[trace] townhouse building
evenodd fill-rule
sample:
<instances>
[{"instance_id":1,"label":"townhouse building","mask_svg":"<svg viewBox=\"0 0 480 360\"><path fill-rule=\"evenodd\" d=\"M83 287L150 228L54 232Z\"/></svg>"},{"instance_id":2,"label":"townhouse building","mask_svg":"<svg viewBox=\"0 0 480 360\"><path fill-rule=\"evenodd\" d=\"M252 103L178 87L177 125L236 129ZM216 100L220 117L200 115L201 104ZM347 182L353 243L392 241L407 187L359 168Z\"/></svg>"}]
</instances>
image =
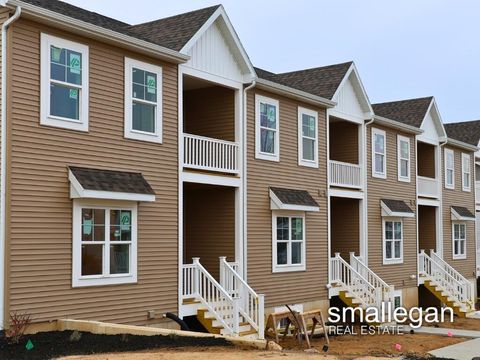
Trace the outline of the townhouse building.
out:
<instances>
[{"instance_id":1,"label":"townhouse building","mask_svg":"<svg viewBox=\"0 0 480 360\"><path fill-rule=\"evenodd\" d=\"M167 327L174 325L162 316L171 311L186 320L195 318L210 332L264 338L265 314L283 310L286 303L300 310L325 309L338 298L349 306L379 306L387 300L410 307L421 303L424 290L440 296L447 291L460 316L472 309L475 262L475 221L474 153L478 148L467 141L446 133L433 98L371 105L355 65L351 62L286 73L274 73L253 67L222 5L133 26L56 0L9 0L1 2L1 171L0 292L0 324L5 327L12 312L29 312L37 329L46 329L54 319L72 318Z\"/></svg>"}]
</instances>

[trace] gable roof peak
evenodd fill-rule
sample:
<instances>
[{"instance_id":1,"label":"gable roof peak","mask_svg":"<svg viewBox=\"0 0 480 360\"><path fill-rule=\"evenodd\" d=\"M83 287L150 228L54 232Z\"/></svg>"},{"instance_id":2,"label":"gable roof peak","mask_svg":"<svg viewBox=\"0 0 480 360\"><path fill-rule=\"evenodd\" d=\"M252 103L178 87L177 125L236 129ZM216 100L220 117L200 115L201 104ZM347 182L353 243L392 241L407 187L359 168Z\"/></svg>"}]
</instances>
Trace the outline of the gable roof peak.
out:
<instances>
[{"instance_id":1,"label":"gable roof peak","mask_svg":"<svg viewBox=\"0 0 480 360\"><path fill-rule=\"evenodd\" d=\"M383 117L401 122L415 127L420 128L424 119L434 100L434 96L426 96L428 97L415 98L378 103L372 104L372 107L375 114Z\"/></svg>"}]
</instances>

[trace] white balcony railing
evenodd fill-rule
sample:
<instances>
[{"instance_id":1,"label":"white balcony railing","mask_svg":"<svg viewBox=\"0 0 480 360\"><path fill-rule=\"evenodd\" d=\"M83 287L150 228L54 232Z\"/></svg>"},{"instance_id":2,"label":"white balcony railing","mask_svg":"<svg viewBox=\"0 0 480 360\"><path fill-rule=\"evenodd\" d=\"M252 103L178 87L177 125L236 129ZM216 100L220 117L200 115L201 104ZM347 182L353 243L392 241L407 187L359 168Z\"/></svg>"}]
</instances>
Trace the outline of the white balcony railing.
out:
<instances>
[{"instance_id":1,"label":"white balcony railing","mask_svg":"<svg viewBox=\"0 0 480 360\"><path fill-rule=\"evenodd\" d=\"M475 186L475 193L476 203L480 203L480 181L476 181Z\"/></svg>"},{"instance_id":2,"label":"white balcony railing","mask_svg":"<svg viewBox=\"0 0 480 360\"><path fill-rule=\"evenodd\" d=\"M239 147L237 143L190 134L183 134L184 151L183 162L183 166L187 168L236 174L239 172Z\"/></svg>"},{"instance_id":3,"label":"white balcony railing","mask_svg":"<svg viewBox=\"0 0 480 360\"><path fill-rule=\"evenodd\" d=\"M438 198L439 196L439 184L437 179L435 178L424 177L422 176L417 176L418 186L417 192L419 196L427 197L432 198Z\"/></svg>"},{"instance_id":4,"label":"white balcony railing","mask_svg":"<svg viewBox=\"0 0 480 360\"><path fill-rule=\"evenodd\" d=\"M330 185L335 186L353 188L361 188L362 186L361 165L348 163L332 160L329 161L330 173Z\"/></svg>"}]
</instances>

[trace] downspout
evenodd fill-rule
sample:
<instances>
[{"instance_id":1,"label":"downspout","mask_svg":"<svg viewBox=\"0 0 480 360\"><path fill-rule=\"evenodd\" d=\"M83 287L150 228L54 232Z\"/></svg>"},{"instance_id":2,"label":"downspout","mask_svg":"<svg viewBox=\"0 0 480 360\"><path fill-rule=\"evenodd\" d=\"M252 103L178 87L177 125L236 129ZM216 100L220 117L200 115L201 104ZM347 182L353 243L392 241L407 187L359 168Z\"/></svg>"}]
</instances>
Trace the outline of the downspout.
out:
<instances>
[{"instance_id":1,"label":"downspout","mask_svg":"<svg viewBox=\"0 0 480 360\"><path fill-rule=\"evenodd\" d=\"M254 79L253 82L248 86L244 88L243 101L243 124L242 128L243 136L243 150L242 173L243 195L243 254L242 275L245 280L247 280L247 256L248 251L247 246L247 136L248 138L247 129L247 92L256 86L256 82Z\"/></svg>"},{"instance_id":2,"label":"downspout","mask_svg":"<svg viewBox=\"0 0 480 360\"><path fill-rule=\"evenodd\" d=\"M440 234L441 240L440 238L441 248L441 258L444 259L444 246L445 242L444 233L443 205L443 196L442 167L443 163L442 158L442 148L448 143L448 137L444 141L439 143L438 157L439 157L437 164L435 164L438 168L438 180L437 184L438 188L437 189L439 196L439 210L440 214L439 216L441 224ZM439 249L436 249L437 254L439 253Z\"/></svg>"},{"instance_id":3,"label":"downspout","mask_svg":"<svg viewBox=\"0 0 480 360\"><path fill-rule=\"evenodd\" d=\"M369 219L368 214L368 169L367 171L368 165L368 157L369 155L367 143L368 135L368 126L374 123L374 115L372 115L371 119L364 123L365 134L364 135L364 162L363 166L364 176L364 211L365 221L364 225L365 229L364 231L365 243L365 247L366 249L364 259L363 257L364 264L368 266L369 259L368 258L369 239L368 232Z\"/></svg>"},{"instance_id":4,"label":"downspout","mask_svg":"<svg viewBox=\"0 0 480 360\"><path fill-rule=\"evenodd\" d=\"M2 263L0 267L0 329L4 328L5 321L4 317L5 307L5 266L6 261L5 245L6 233L5 229L6 217L5 211L6 207L6 172L7 166L6 162L7 158L6 154L7 128L6 124L7 118L6 114L7 108L6 102L7 74L7 30L10 25L20 17L22 9L20 6L17 6L15 12L2 26L1 41L2 41L1 48L1 111L0 117L1 125L1 136L0 140L1 144L1 150L0 160L1 162L0 173L0 257Z\"/></svg>"}]
</instances>

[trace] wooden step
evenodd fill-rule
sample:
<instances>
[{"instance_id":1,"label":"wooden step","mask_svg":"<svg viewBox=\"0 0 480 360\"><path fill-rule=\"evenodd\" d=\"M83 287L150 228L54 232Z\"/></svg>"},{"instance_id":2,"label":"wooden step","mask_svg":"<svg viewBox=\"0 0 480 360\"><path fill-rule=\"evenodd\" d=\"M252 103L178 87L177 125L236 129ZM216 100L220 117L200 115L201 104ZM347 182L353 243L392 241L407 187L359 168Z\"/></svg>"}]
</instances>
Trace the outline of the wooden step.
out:
<instances>
[{"instance_id":1,"label":"wooden step","mask_svg":"<svg viewBox=\"0 0 480 360\"><path fill-rule=\"evenodd\" d=\"M246 336L256 334L257 332L256 330L252 328L253 329L247 330L249 331L240 332L240 334L238 335L242 336Z\"/></svg>"},{"instance_id":2,"label":"wooden step","mask_svg":"<svg viewBox=\"0 0 480 360\"><path fill-rule=\"evenodd\" d=\"M195 298L185 298L187 299L183 299L182 304L183 305L187 305L200 304L201 302Z\"/></svg>"}]
</instances>

